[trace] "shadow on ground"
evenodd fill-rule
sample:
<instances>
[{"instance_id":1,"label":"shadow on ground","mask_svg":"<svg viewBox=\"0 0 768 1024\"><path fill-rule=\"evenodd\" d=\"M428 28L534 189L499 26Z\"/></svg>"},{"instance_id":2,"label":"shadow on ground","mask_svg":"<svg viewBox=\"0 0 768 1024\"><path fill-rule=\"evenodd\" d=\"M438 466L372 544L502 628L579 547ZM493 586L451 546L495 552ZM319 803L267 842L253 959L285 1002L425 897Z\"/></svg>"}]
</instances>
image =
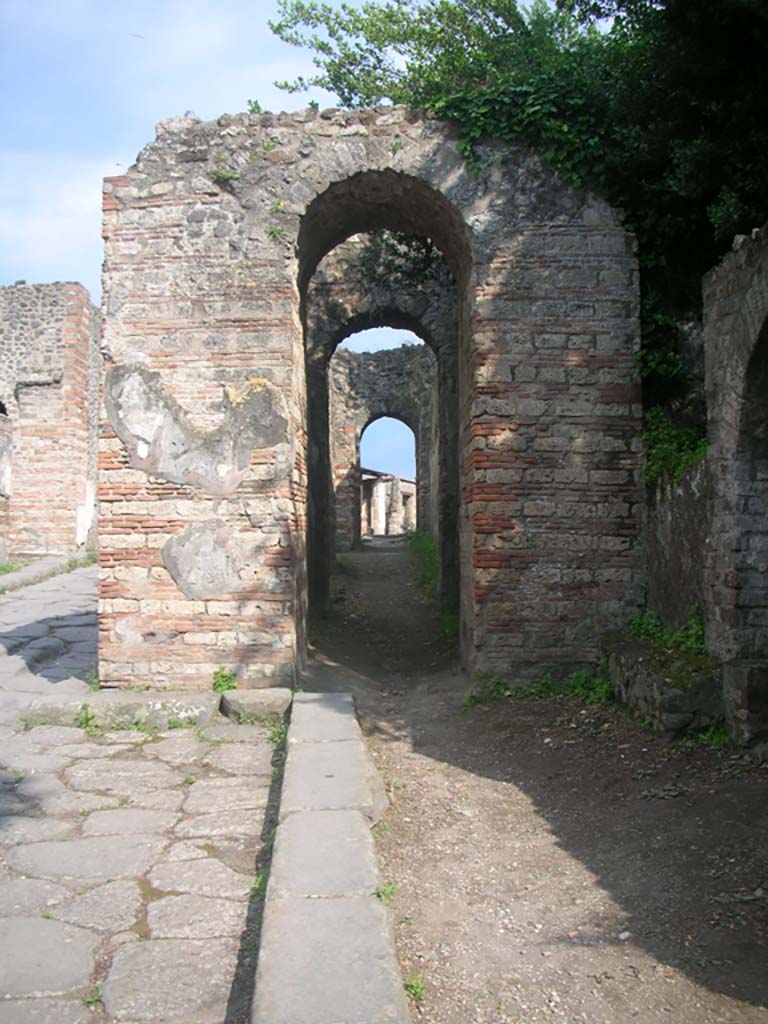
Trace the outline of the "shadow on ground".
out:
<instances>
[{"instance_id":1,"label":"shadow on ground","mask_svg":"<svg viewBox=\"0 0 768 1024\"><path fill-rule=\"evenodd\" d=\"M569 700L514 699L465 708L468 685L438 632L436 618L415 592L404 547L386 542L344 556L345 572L336 575L331 616L318 625L317 650L305 676L304 689L353 690L376 758L400 786L379 853L392 871L400 866L412 885L436 890L443 875L446 900L461 889L463 868L472 863L464 912L479 918L484 911L498 924L508 907L522 907L553 941L554 965L561 949L563 973L570 973L579 946L586 947L585 970L597 952L614 958L605 976L626 971L628 939L656 960L661 980L667 967L726 1000L706 1008L715 1015L702 1018L694 1003L671 1003L676 1020L764 1020L764 1016L734 1016L734 999L757 1008L768 1005L768 871L765 837L768 832L768 772L741 754L715 752L649 735L616 708L589 708ZM511 961L513 946L522 943L527 923L513 920L503 938L491 935L477 971L492 975L493 958ZM450 941L450 922L432 928L433 945ZM575 915L582 925L566 934L572 899L584 907ZM527 841L517 832L524 815L527 829L537 822ZM454 813L459 802L469 822ZM544 985L538 965L531 975Z\"/></svg>"}]
</instances>

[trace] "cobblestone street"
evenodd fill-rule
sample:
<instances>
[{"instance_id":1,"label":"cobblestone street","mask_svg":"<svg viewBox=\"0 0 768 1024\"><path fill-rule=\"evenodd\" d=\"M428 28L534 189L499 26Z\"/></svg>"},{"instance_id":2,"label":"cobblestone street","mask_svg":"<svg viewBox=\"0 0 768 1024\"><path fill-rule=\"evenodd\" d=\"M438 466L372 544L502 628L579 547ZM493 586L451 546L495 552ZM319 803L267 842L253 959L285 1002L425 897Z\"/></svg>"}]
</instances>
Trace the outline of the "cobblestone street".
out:
<instances>
[{"instance_id":1,"label":"cobblestone street","mask_svg":"<svg viewBox=\"0 0 768 1024\"><path fill-rule=\"evenodd\" d=\"M109 731L93 728L87 710L88 681L95 669L95 570L85 568L0 598L0 641L7 652L0 662L0 991L1 1024L80 1024L84 1022L235 1022L247 1019L257 947L262 889L261 856L267 855L275 755L266 724L238 725L220 716L209 726L148 731L138 725ZM79 727L48 725L25 730L23 717L34 697L54 693L82 694L85 711Z\"/></svg>"}]
</instances>

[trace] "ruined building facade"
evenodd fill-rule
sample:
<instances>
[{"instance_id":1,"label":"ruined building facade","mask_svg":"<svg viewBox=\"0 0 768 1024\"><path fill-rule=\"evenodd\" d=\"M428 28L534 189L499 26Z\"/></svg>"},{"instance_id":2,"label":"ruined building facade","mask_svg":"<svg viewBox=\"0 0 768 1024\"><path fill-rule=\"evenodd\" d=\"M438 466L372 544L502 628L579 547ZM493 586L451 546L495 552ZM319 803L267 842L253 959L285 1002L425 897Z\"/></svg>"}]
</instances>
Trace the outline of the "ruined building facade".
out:
<instances>
[{"instance_id":1,"label":"ruined building facade","mask_svg":"<svg viewBox=\"0 0 768 1024\"><path fill-rule=\"evenodd\" d=\"M54 552L73 552L93 540L95 529L96 492L96 456L99 383L99 318L84 287L74 283L41 284L0 287L0 548L5 548L4 558L14 559Z\"/></svg>"},{"instance_id":2,"label":"ruined building facade","mask_svg":"<svg viewBox=\"0 0 768 1024\"><path fill-rule=\"evenodd\" d=\"M525 148L483 149L483 170L468 168L451 127L396 109L236 115L205 124L186 117L163 123L128 174L105 181L105 377L100 439L101 570L101 672L107 685L208 686L215 667L232 667L245 687L293 677L303 657L309 571L313 599L321 601L331 555L322 507L332 490L328 432L327 368L317 353L312 327L312 281L324 257L351 236L385 230L432 240L454 282L456 329L445 363L434 346L439 373L455 357L455 415L443 394L438 416L455 422L455 567L463 659L470 670L513 671L522 679L545 669L592 664L601 632L624 621L641 597L640 403L633 362L638 340L637 268L634 243L615 211L587 192L569 188ZM389 310L385 319L393 326L403 310ZM441 503L447 490L439 469Z\"/></svg>"}]
</instances>

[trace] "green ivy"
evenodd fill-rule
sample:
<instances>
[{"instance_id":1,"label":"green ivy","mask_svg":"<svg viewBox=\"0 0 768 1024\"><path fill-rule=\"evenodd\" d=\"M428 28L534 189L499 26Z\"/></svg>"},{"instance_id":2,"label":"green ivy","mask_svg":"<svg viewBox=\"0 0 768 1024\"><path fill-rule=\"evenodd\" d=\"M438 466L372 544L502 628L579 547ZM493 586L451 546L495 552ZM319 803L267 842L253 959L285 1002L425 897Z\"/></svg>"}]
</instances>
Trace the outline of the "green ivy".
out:
<instances>
[{"instance_id":1,"label":"green ivy","mask_svg":"<svg viewBox=\"0 0 768 1024\"><path fill-rule=\"evenodd\" d=\"M317 85L335 93L344 107L365 107L390 102L424 110L458 124L461 150L476 171L486 166L482 143L486 138L532 147L567 184L589 187L625 213L626 223L638 238L643 301L640 367L646 396L663 403L688 384L677 344L676 319L699 315L701 276L726 252L735 233L747 233L768 216L768 177L763 171L768 144L768 80L763 72L768 43L768 14L764 0L560 0L555 5L539 0L520 6L513 0L373 0L360 4L278 0L279 19L270 26L284 42L311 50L317 71L312 77L280 84L293 92Z\"/></svg>"},{"instance_id":2,"label":"green ivy","mask_svg":"<svg viewBox=\"0 0 768 1024\"><path fill-rule=\"evenodd\" d=\"M658 406L648 411L643 437L645 452L644 479L651 485L666 476L673 481L679 480L688 467L699 464L706 456L707 448L707 440L694 428L676 426L666 411Z\"/></svg>"}]
</instances>

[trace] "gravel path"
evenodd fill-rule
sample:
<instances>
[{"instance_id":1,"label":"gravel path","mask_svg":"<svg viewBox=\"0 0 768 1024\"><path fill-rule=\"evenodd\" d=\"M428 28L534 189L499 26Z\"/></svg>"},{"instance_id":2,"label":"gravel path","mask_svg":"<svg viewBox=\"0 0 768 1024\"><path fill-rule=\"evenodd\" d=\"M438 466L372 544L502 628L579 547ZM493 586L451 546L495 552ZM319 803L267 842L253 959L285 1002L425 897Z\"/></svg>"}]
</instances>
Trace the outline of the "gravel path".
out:
<instances>
[{"instance_id":1,"label":"gravel path","mask_svg":"<svg viewBox=\"0 0 768 1024\"><path fill-rule=\"evenodd\" d=\"M674 1022L678 1024L766 1024L768 1017L768 769L742 755L680 744L646 733L616 707L586 707L570 700L512 699L466 708L468 682L453 662L430 611L415 591L404 546L389 541L343 556L342 571L334 577L334 614L318 626L318 650L308 673L314 684L354 690L370 748L388 783L393 806L376 830L379 859L396 919L399 956L405 977L411 981L413 1018L426 1024L601 1024Z\"/></svg>"}]
</instances>

